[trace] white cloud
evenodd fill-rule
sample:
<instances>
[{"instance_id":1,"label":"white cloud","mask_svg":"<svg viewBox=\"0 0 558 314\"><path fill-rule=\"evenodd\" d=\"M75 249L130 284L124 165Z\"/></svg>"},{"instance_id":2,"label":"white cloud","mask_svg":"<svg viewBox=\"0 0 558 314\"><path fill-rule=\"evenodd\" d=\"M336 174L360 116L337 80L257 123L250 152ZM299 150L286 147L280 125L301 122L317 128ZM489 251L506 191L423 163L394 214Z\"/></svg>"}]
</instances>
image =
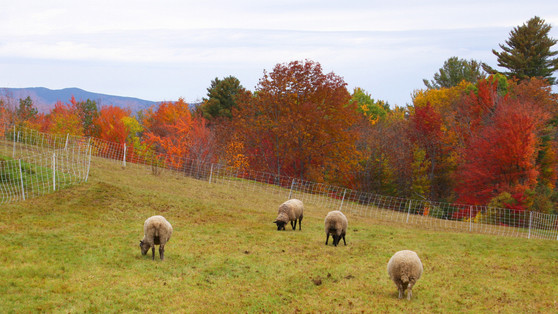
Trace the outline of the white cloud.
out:
<instances>
[{"instance_id":1,"label":"white cloud","mask_svg":"<svg viewBox=\"0 0 558 314\"><path fill-rule=\"evenodd\" d=\"M473 0L465 2L441 1L302 1L298 0L278 1L174 1L116 0L75 1L19 0L4 6L0 13L0 85L13 87L40 86L59 88L75 86L97 92L121 94L154 100L183 98L190 99L204 97L211 79L221 76L236 75L247 88L254 88L264 69L271 70L275 64L294 60L309 59L320 62L325 69L344 77L350 86L360 86L372 92L373 97L385 99L391 103L404 104L413 90L422 87L422 79L431 77L448 57L474 58L495 65L491 50L506 40L511 29L537 14L553 25L552 36L558 39L558 1L483 1Z\"/></svg>"}]
</instances>

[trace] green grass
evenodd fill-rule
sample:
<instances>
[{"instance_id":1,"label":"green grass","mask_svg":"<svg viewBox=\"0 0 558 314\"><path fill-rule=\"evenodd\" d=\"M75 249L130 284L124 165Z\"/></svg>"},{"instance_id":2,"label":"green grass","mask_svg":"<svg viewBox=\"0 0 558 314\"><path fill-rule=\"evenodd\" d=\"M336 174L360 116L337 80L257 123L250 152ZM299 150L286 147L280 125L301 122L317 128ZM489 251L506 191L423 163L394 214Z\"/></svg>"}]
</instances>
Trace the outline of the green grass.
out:
<instances>
[{"instance_id":1,"label":"green grass","mask_svg":"<svg viewBox=\"0 0 558 314\"><path fill-rule=\"evenodd\" d=\"M278 206L289 194L275 195L169 175L151 176L148 169L128 168L94 158L88 183L24 202L2 206L0 216L0 312L196 312L200 313L239 312L488 312L558 312L558 241L510 238L460 233L447 233L388 224L371 219L349 215L348 246L324 246L323 216L330 210L306 204L302 230L277 232L274 223ZM397 299L397 290L386 274L387 262L393 253L403 249L415 250L423 261L424 273L414 289L412 301ZM142 257L138 244L143 235L143 220L154 214L164 215L174 227L174 234L166 247L165 261L152 261L150 255Z\"/></svg>"}]
</instances>

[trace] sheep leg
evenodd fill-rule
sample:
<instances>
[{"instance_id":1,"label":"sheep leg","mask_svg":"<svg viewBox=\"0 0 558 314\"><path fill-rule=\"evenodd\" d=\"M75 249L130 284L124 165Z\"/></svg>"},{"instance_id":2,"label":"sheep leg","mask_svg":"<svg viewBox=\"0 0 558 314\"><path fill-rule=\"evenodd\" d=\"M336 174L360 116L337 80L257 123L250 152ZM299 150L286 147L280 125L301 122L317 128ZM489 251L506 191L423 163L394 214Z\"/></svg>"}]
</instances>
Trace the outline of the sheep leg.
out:
<instances>
[{"instance_id":1,"label":"sheep leg","mask_svg":"<svg viewBox=\"0 0 558 314\"><path fill-rule=\"evenodd\" d=\"M301 225L302 217L300 217L299 220L299 230L301 230Z\"/></svg>"},{"instance_id":2,"label":"sheep leg","mask_svg":"<svg viewBox=\"0 0 558 314\"><path fill-rule=\"evenodd\" d=\"M160 259L163 260L164 260L164 245L160 245L159 249Z\"/></svg>"},{"instance_id":3,"label":"sheep leg","mask_svg":"<svg viewBox=\"0 0 558 314\"><path fill-rule=\"evenodd\" d=\"M291 225L293 230L297 229L296 228L297 220L296 219L293 221L291 221Z\"/></svg>"},{"instance_id":4,"label":"sheep leg","mask_svg":"<svg viewBox=\"0 0 558 314\"><path fill-rule=\"evenodd\" d=\"M345 247L346 246L345 235L342 235L342 238L344 242Z\"/></svg>"},{"instance_id":5,"label":"sheep leg","mask_svg":"<svg viewBox=\"0 0 558 314\"><path fill-rule=\"evenodd\" d=\"M154 260L155 252L155 245L153 245L152 248L152 260Z\"/></svg>"},{"instance_id":6,"label":"sheep leg","mask_svg":"<svg viewBox=\"0 0 558 314\"><path fill-rule=\"evenodd\" d=\"M412 294L412 290L413 284L414 283L410 282L407 288L407 299L410 300L411 300Z\"/></svg>"},{"instance_id":7,"label":"sheep leg","mask_svg":"<svg viewBox=\"0 0 558 314\"><path fill-rule=\"evenodd\" d=\"M399 292L398 298L401 299L403 297L404 293L404 289L401 283L397 283L398 292Z\"/></svg>"},{"instance_id":8,"label":"sheep leg","mask_svg":"<svg viewBox=\"0 0 558 314\"><path fill-rule=\"evenodd\" d=\"M327 245L328 244L328 240L330 235L328 232L326 235L326 240L325 245Z\"/></svg>"}]
</instances>

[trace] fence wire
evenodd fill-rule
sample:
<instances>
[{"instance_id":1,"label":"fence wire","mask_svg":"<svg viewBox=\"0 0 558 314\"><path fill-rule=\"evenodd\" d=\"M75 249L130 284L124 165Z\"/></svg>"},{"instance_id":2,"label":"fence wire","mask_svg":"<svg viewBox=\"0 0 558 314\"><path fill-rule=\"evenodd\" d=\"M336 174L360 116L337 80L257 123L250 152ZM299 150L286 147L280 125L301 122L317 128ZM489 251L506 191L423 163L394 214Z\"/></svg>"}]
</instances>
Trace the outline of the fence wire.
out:
<instances>
[{"instance_id":1,"label":"fence wire","mask_svg":"<svg viewBox=\"0 0 558 314\"><path fill-rule=\"evenodd\" d=\"M90 162L90 147L88 138L68 136L58 136L27 129L18 130L14 129L6 131L0 141L0 204L19 201L44 195L82 182L87 180Z\"/></svg>"},{"instance_id":2,"label":"fence wire","mask_svg":"<svg viewBox=\"0 0 558 314\"><path fill-rule=\"evenodd\" d=\"M285 198L298 198L305 202L324 208L341 210L350 214L401 224L414 224L426 229L476 233L515 237L534 238L558 240L558 215L483 206L457 204L395 197L360 191L273 174L245 169L235 169L224 165L165 155L147 157L138 157L124 145L96 140L92 140L99 148L94 151L97 156L113 160L122 166L131 165L147 165L153 174L168 172L207 181L211 184L221 184L243 189L247 191L261 191L285 196Z\"/></svg>"},{"instance_id":3,"label":"fence wire","mask_svg":"<svg viewBox=\"0 0 558 314\"><path fill-rule=\"evenodd\" d=\"M8 180L12 184L2 185L2 195L19 201L23 194L17 184L18 170L42 173L39 177L25 184L25 192L31 195L40 195L46 191L50 191L51 170L48 170L54 157L65 176L58 184L63 186L86 180L90 159L84 158L91 155L107 159L123 167L132 166L142 166L155 175L167 172L206 181L210 184L221 184L250 191L261 191L278 195L282 195L286 198L298 198L304 202L324 208L341 210L352 215L366 217L398 224L412 224L427 229L488 234L504 236L558 240L558 215L483 206L457 204L395 197L360 191L252 170L231 168L224 165L168 155L143 155L137 154L125 145L93 138L39 136L31 134L18 134L14 131L11 135L6 131L6 138L12 137L12 142L4 140L4 153L11 150L23 154L43 156L32 161L23 161L23 166L4 163ZM49 151L53 155L36 154L40 149ZM21 142L19 138L27 138L28 145ZM30 168L45 169L39 172Z\"/></svg>"}]
</instances>

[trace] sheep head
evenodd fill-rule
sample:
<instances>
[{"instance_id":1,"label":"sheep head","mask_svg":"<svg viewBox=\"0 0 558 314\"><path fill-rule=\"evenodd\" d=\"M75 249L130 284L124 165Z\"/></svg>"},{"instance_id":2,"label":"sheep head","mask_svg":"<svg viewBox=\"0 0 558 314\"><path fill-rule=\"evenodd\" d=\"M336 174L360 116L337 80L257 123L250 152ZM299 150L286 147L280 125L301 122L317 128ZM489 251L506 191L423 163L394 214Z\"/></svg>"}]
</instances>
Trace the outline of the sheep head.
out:
<instances>
[{"instance_id":1,"label":"sheep head","mask_svg":"<svg viewBox=\"0 0 558 314\"><path fill-rule=\"evenodd\" d=\"M151 246L147 243L142 240L140 240L140 242L139 247L140 245L142 255L146 255L149 250Z\"/></svg>"},{"instance_id":2,"label":"sheep head","mask_svg":"<svg viewBox=\"0 0 558 314\"><path fill-rule=\"evenodd\" d=\"M286 222L277 220L273 222L277 225L277 230L285 230L285 226Z\"/></svg>"}]
</instances>

